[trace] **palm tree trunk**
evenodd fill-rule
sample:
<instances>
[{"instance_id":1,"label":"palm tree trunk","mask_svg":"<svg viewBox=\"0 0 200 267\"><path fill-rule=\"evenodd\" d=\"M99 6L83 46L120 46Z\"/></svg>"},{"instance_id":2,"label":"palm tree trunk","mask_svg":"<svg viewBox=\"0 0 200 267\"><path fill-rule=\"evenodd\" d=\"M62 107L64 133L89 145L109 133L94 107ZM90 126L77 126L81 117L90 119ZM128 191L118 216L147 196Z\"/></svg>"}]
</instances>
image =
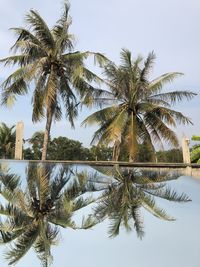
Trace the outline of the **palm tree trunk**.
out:
<instances>
[{"instance_id":1,"label":"palm tree trunk","mask_svg":"<svg viewBox=\"0 0 200 267\"><path fill-rule=\"evenodd\" d=\"M136 162L137 160L138 154L138 150L137 133L137 122L136 115L133 114L133 112L131 112L131 117L130 130L129 128L130 132L130 143L127 145L131 146L129 148L129 162Z\"/></svg>"},{"instance_id":2,"label":"palm tree trunk","mask_svg":"<svg viewBox=\"0 0 200 267\"><path fill-rule=\"evenodd\" d=\"M44 137L43 145L42 154L42 159L43 161L46 160L47 154L47 150L49 139L50 132L52 121L52 112L50 108L48 108L47 111L47 117L45 130Z\"/></svg>"},{"instance_id":3,"label":"palm tree trunk","mask_svg":"<svg viewBox=\"0 0 200 267\"><path fill-rule=\"evenodd\" d=\"M47 120L46 121L46 125L45 129L43 146L42 153L42 160L46 160L47 154L47 148L49 140L50 132L52 121L54 106L56 99L57 83L57 79L55 67L52 63L51 68L51 73L50 73L47 86L49 90L47 91L50 91L47 102L47 112L46 116Z\"/></svg>"},{"instance_id":4,"label":"palm tree trunk","mask_svg":"<svg viewBox=\"0 0 200 267\"><path fill-rule=\"evenodd\" d=\"M112 160L114 161L118 161L120 153L120 141L118 140L117 139L114 143L113 149Z\"/></svg>"}]
</instances>

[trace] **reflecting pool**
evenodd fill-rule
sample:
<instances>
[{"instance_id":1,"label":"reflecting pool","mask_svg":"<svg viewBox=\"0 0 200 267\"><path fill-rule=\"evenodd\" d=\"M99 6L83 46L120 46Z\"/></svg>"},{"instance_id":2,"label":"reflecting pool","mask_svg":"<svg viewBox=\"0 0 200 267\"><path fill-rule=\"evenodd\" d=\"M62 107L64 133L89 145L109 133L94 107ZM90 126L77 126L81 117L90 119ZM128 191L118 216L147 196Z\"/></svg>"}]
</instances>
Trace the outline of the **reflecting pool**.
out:
<instances>
[{"instance_id":1,"label":"reflecting pool","mask_svg":"<svg viewBox=\"0 0 200 267\"><path fill-rule=\"evenodd\" d=\"M199 255L200 247L199 235L200 215L200 180L191 177L181 176L171 172L145 171L137 168L78 165L76 164L30 163L22 161L2 161L0 165L0 199L1 203L0 210L1 217L0 226L1 251L0 255L0 266L4 267L14 263L20 267L51 266L65 266L76 267L81 266L94 267L109 267L134 266L139 267L200 266L200 259Z\"/></svg>"}]
</instances>

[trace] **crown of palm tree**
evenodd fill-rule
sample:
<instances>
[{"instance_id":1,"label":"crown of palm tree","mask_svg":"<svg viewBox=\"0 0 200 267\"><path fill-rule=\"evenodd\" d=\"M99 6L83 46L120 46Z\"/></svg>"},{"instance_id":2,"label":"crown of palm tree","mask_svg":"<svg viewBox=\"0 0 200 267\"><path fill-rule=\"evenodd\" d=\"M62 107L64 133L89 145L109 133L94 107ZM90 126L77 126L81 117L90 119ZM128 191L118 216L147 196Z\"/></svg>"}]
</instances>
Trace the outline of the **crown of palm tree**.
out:
<instances>
[{"instance_id":1,"label":"crown of palm tree","mask_svg":"<svg viewBox=\"0 0 200 267\"><path fill-rule=\"evenodd\" d=\"M29 90L29 86L34 84L33 96L32 99L33 110L32 117L34 123L46 117L47 121L44 144L45 145L43 159L45 159L46 150L52 119L60 120L62 116L62 105L65 109L66 115L73 128L74 126L74 119L77 115L78 103L81 101L88 105L91 103L92 98L102 94L104 91L97 88L91 85L92 81L99 83L103 81L85 66L84 61L88 56L93 55L95 60L101 65L106 61L106 57L99 53L74 51L74 37L69 31L72 21L69 15L69 4L65 2L63 14L51 30L36 10L31 10L26 16L27 28L13 28L12 30L16 33L17 39L11 50L16 54L0 60L6 65L17 65L18 69L5 80L2 85L3 90L2 95L2 104L10 105L15 101L17 96L27 94ZM79 101L76 100L79 96Z\"/></svg>"},{"instance_id":2,"label":"crown of palm tree","mask_svg":"<svg viewBox=\"0 0 200 267\"><path fill-rule=\"evenodd\" d=\"M174 146L178 146L178 141L176 135L170 127L175 127L177 123L191 123L190 119L179 112L171 109L171 105L186 98L188 100L194 97L195 93L188 91L161 92L164 85L171 82L182 74L177 72L167 73L149 82L148 77L153 65L155 57L153 52L148 55L143 67L141 68L142 58L138 57L133 61L129 50L123 49L121 53L121 65L117 66L113 63L109 63L105 68L104 72L113 95L112 99L107 99L109 106L94 113L85 119L83 123L85 125L96 123L100 126L94 135L92 142L105 143L115 142L116 140L120 140L122 144L125 144L129 152L130 160L137 160L137 149L138 143L145 141L152 149L155 142L162 143L163 140ZM106 97L102 100L106 104Z\"/></svg>"}]
</instances>

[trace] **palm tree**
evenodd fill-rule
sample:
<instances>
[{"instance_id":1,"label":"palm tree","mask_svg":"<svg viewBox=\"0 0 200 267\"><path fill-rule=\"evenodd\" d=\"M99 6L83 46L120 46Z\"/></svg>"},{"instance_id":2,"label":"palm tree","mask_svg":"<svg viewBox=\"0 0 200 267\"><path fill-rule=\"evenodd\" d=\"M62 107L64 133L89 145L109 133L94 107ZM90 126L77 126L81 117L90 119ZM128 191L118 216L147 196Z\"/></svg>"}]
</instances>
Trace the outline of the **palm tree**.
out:
<instances>
[{"instance_id":1,"label":"palm tree","mask_svg":"<svg viewBox=\"0 0 200 267\"><path fill-rule=\"evenodd\" d=\"M8 127L5 123L1 123L0 128L0 149L1 157L5 159L6 158L12 158L14 155L15 141L16 135L15 126Z\"/></svg>"},{"instance_id":2,"label":"palm tree","mask_svg":"<svg viewBox=\"0 0 200 267\"><path fill-rule=\"evenodd\" d=\"M199 164L200 162L200 145L198 144L197 144L192 147L191 156L191 161ZM192 140L195 141L200 141L200 136L192 136Z\"/></svg>"},{"instance_id":3,"label":"palm tree","mask_svg":"<svg viewBox=\"0 0 200 267\"><path fill-rule=\"evenodd\" d=\"M0 60L6 65L17 65L18 69L11 74L2 84L3 91L2 94L2 104L10 105L16 100L17 95L26 95L29 91L29 85L34 84L33 96L32 99L33 110L32 119L34 123L45 117L46 123L42 155L42 160L46 160L47 148L52 120L60 120L62 116L62 106L64 106L66 113L66 117L74 128L74 119L77 115L77 107L78 109L77 97L79 96L81 100L89 105L93 96L101 94L102 90L93 91L94 87L90 84L92 81L97 82L103 81L98 76L85 67L84 61L89 55L93 55L95 60L101 65L107 60L103 55L98 53L74 51L74 44L73 46L74 36L68 31L72 21L69 15L69 5L67 1L64 5L63 14L51 30L36 10L31 10L26 16L27 28L13 28L13 29L18 38L12 47L12 51L16 54Z\"/></svg>"},{"instance_id":4,"label":"palm tree","mask_svg":"<svg viewBox=\"0 0 200 267\"><path fill-rule=\"evenodd\" d=\"M3 200L0 206L0 214L4 219L0 221L0 243L5 244L11 244L10 248L6 253L6 258L11 265L17 262L33 247L43 266L48 267L52 260L51 251L51 246L56 244L58 240L59 227L77 229L87 229L93 226L97 222L90 215L86 216L83 220L82 224L79 228L72 219L73 214L77 212L94 201L91 197L85 196L88 186L87 181L81 173L77 175L72 172L69 167L65 166L34 164L29 164L26 173L26 182L22 182L18 175L6 171L0 173L0 195Z\"/></svg>"},{"instance_id":5,"label":"palm tree","mask_svg":"<svg viewBox=\"0 0 200 267\"><path fill-rule=\"evenodd\" d=\"M117 167L113 168L100 167L96 167L97 170L110 178L110 183L108 187L99 198L99 203L94 209L94 216L100 221L107 219L110 221L109 233L110 237L114 237L118 235L122 225L128 232L135 228L138 237L141 238L144 236L144 232L143 219L141 215L141 208L145 209L153 215L160 219L171 221L175 219L167 214L165 210L157 206L155 198L160 198L175 202L187 202L191 200L183 193L179 195L176 191L169 188L166 182L177 178L177 176L173 174L146 171L142 170L122 168ZM100 179L98 178L100 183Z\"/></svg>"},{"instance_id":6,"label":"palm tree","mask_svg":"<svg viewBox=\"0 0 200 267\"><path fill-rule=\"evenodd\" d=\"M154 151L154 145L156 141L162 144L163 140L174 146L178 146L178 142L176 134L168 127L175 127L177 123L191 123L190 119L185 116L182 113L170 108L177 102L182 101L185 97L188 101L196 94L189 91L184 91L162 92L163 86L183 74L175 72L166 73L151 81L149 81L148 77L153 65L155 57L153 52L148 55L143 67L141 67L143 60L139 55L134 62L130 50L122 49L121 56L121 65L117 66L113 63L109 63L105 68L104 72L113 95L113 98L107 98L109 106L94 113L85 119L83 125L88 125L96 123L99 125L99 129L95 132L92 143L97 142L107 144L112 143L116 144L120 141L121 146L126 148L129 154L129 161L137 161L138 147L138 143L145 143L150 150ZM106 103L106 98L104 98L102 103Z\"/></svg>"}]
</instances>

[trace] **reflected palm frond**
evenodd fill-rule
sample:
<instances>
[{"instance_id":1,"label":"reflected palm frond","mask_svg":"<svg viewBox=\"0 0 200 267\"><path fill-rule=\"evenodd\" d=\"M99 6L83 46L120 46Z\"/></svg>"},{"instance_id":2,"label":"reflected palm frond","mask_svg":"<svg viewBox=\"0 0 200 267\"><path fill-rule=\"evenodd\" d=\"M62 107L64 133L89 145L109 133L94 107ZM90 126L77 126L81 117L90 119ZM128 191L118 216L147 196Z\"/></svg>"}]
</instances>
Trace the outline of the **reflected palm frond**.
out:
<instances>
[{"instance_id":1,"label":"reflected palm frond","mask_svg":"<svg viewBox=\"0 0 200 267\"><path fill-rule=\"evenodd\" d=\"M89 215L84 218L80 226L77 225L72 218L75 213L81 209L94 202L94 199L84 195L87 191L87 180L82 176L72 172L69 166L60 165L62 166L43 164L29 164L26 171L26 179L25 183L21 180L19 176L10 172L9 170L5 171L0 174L0 194L3 200L0 206L0 213L1 217L0 226L0 243L5 244L10 244L10 248L6 253L6 258L11 265L17 262L33 247L38 256L41 261L43 266L47 266L52 262L51 247L57 243L58 239L59 227L77 229L86 229L90 228L98 222Z\"/></svg>"},{"instance_id":2,"label":"reflected palm frond","mask_svg":"<svg viewBox=\"0 0 200 267\"><path fill-rule=\"evenodd\" d=\"M189 198L185 193L179 194L168 186L166 182L178 178L176 175L170 175L166 173L145 171L136 169L119 168L118 166L113 168L105 167L95 167L95 169L104 175L110 177L109 187L101 196L97 205L94 210L94 214L100 222L108 218L110 222L109 235L113 237L119 234L120 226L124 226L127 231L131 231L134 227L139 238L142 238L144 234L143 219L141 212L142 208L146 209L150 213L159 218L164 220L171 221L175 219L168 215L166 211L158 206L155 199L160 198L175 202L186 202L191 200Z\"/></svg>"}]
</instances>

